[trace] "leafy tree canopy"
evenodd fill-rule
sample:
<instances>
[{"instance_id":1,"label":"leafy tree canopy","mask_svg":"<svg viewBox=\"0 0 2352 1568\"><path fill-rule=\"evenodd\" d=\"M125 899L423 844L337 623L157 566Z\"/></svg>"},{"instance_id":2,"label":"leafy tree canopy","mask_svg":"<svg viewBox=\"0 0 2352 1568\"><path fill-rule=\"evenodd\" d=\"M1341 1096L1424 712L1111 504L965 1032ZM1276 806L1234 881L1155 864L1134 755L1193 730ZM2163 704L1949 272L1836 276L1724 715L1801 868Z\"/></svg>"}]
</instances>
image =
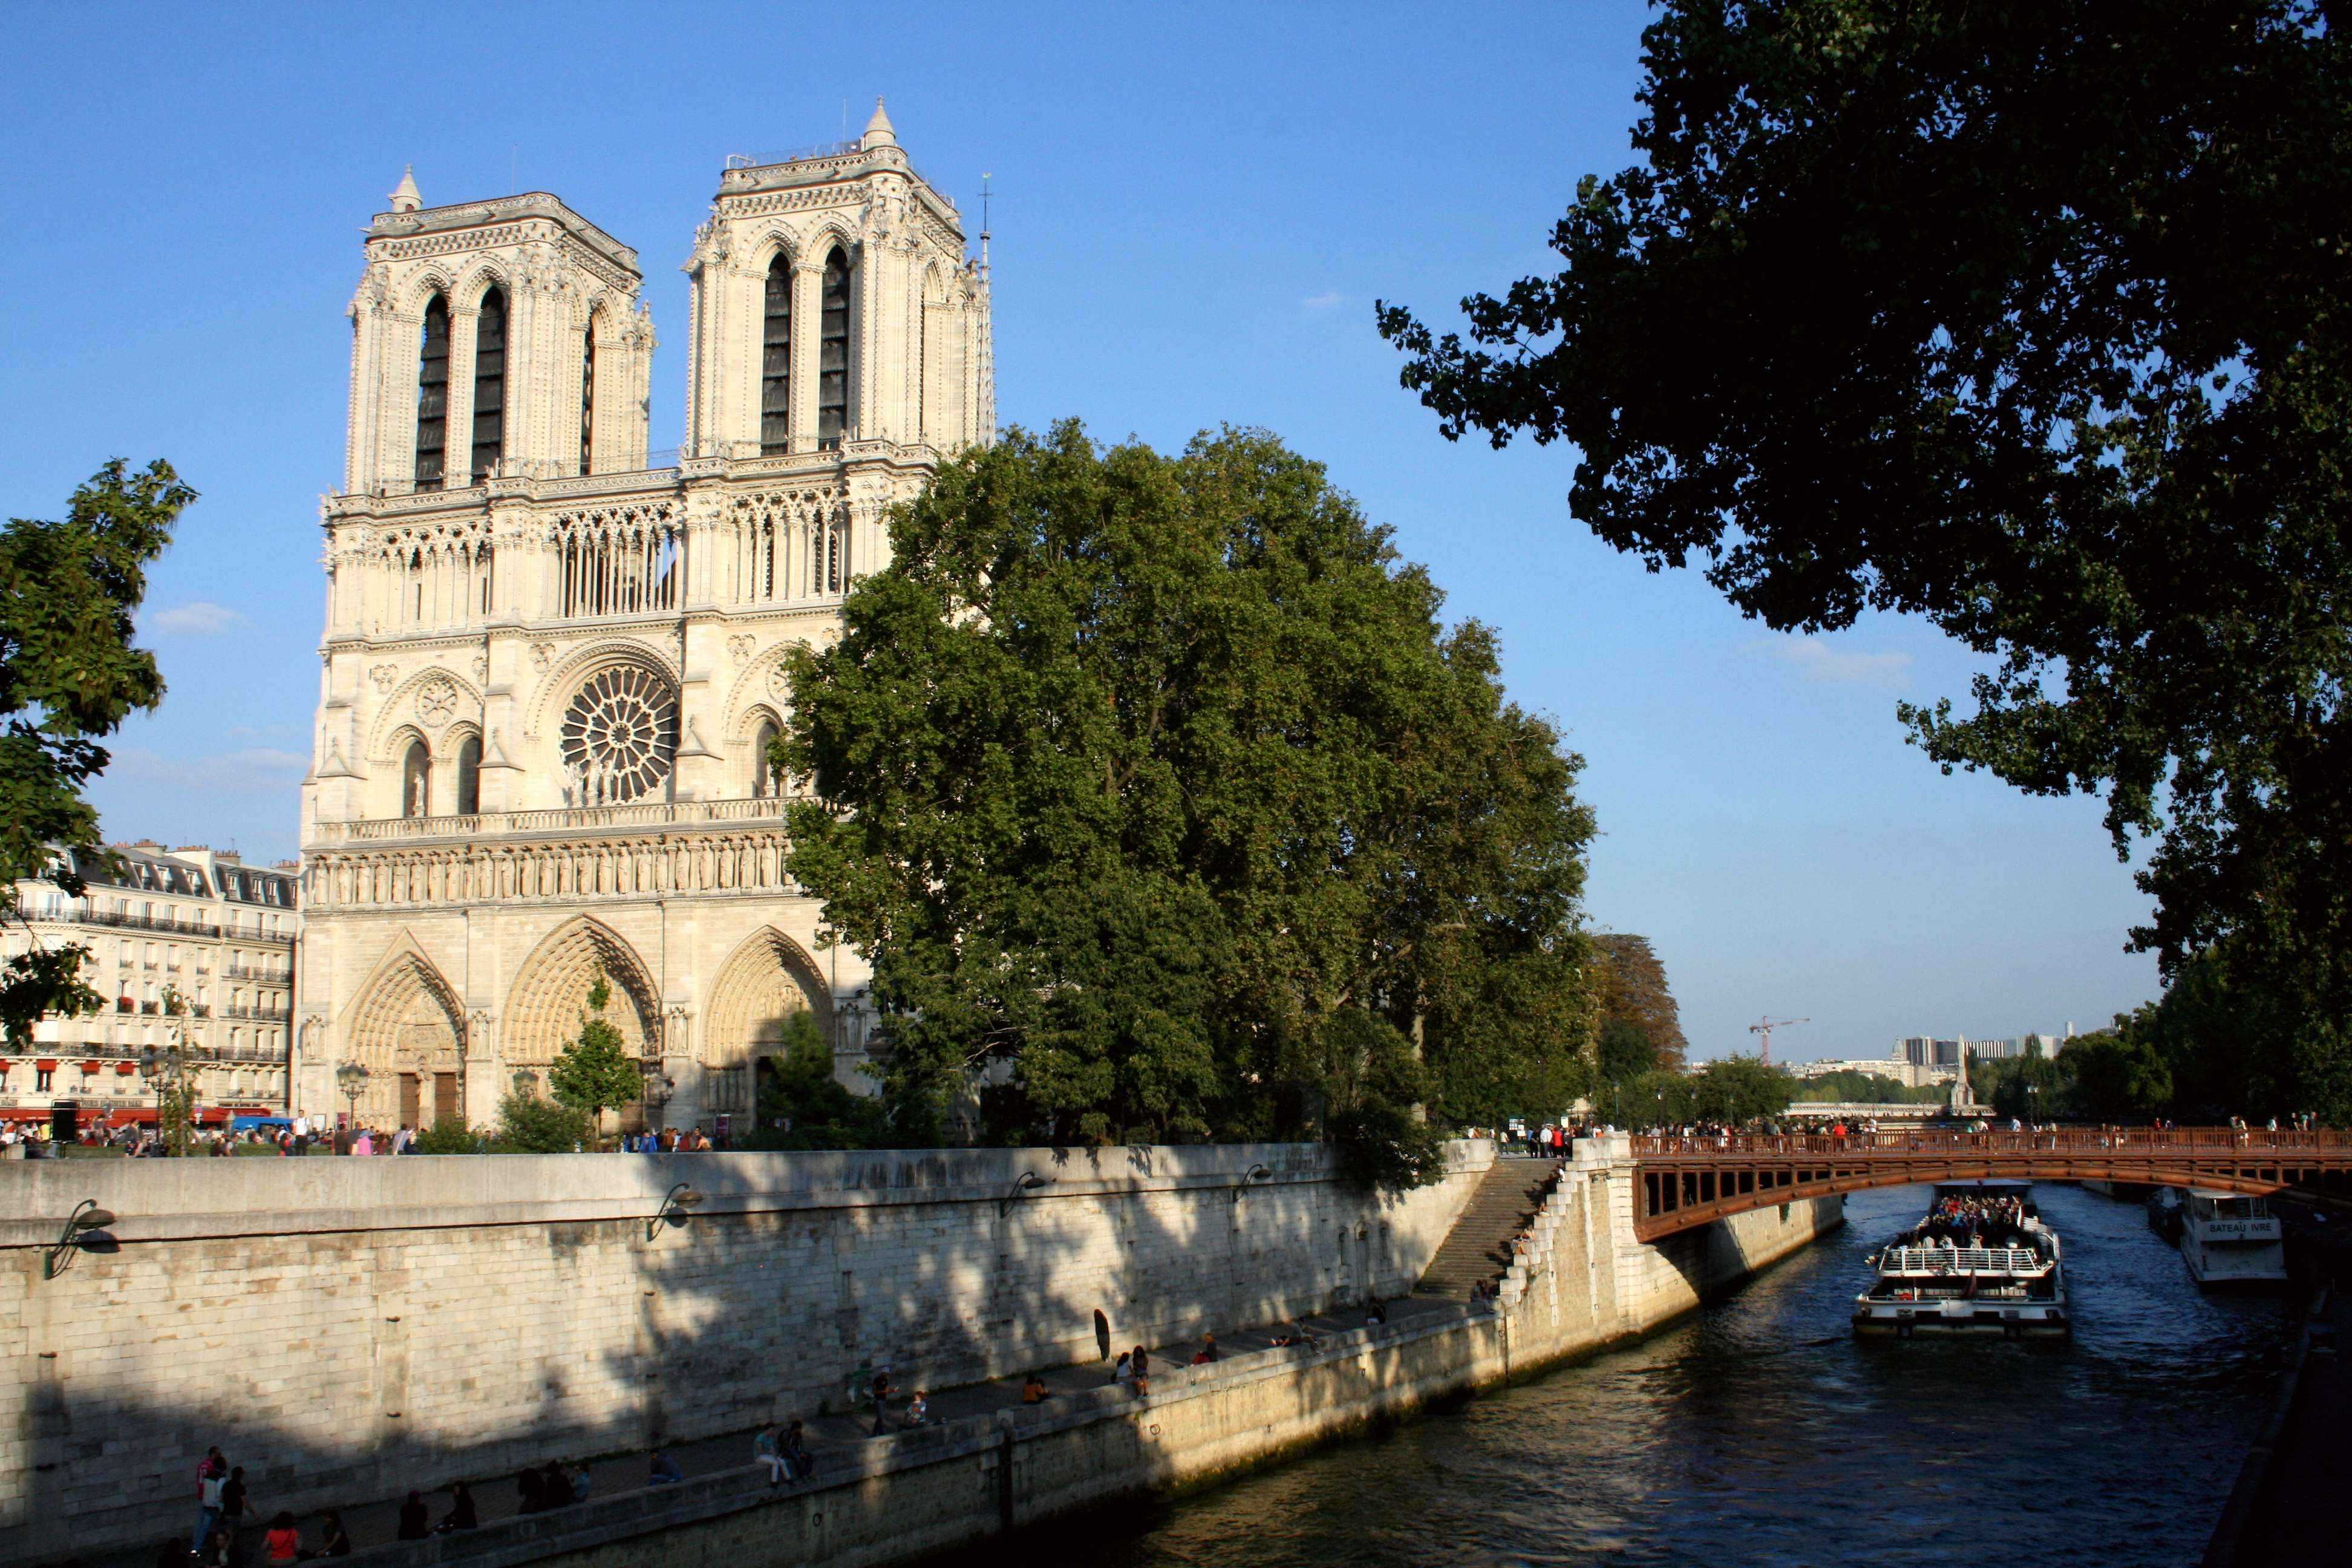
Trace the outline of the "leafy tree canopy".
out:
<instances>
[{"instance_id":1,"label":"leafy tree canopy","mask_svg":"<svg viewBox=\"0 0 2352 1568\"><path fill-rule=\"evenodd\" d=\"M629 1105L643 1097L643 1070L636 1059L627 1056L620 1030L604 1016L611 994L609 981L600 973L590 989L579 1037L558 1053L548 1072L551 1092L557 1102L584 1114L592 1121L605 1109Z\"/></svg>"},{"instance_id":2,"label":"leafy tree canopy","mask_svg":"<svg viewBox=\"0 0 2352 1568\"><path fill-rule=\"evenodd\" d=\"M1069 1142L1263 1137L1344 1131L1381 1143L1374 1165L1407 1181L1422 1162L1410 1104L1427 1103L1437 1121L1488 1121L1571 1090L1593 1027L1577 912L1591 818L1570 792L1578 765L1550 726L1503 700L1495 638L1476 622L1444 628L1438 592L1314 465L1263 433L1226 430L1169 458L1135 444L1100 450L1070 421L1040 437L1020 430L951 464L891 522L893 562L850 594L840 642L793 658L794 714L777 757L816 797L792 809L793 875L825 902L828 921L872 957L890 1051L885 1089L902 1138L986 1068L1012 1077L989 1097L997 1133Z\"/></svg>"},{"instance_id":3,"label":"leafy tree canopy","mask_svg":"<svg viewBox=\"0 0 2352 1568\"><path fill-rule=\"evenodd\" d=\"M1601 537L1658 568L1693 561L1744 611L1784 630L1844 627L1867 607L1919 613L1996 664L1973 684L1974 711L1904 707L1916 741L1946 767L1986 768L2030 793L2104 791L2118 853L2157 837L2139 879L2158 907L2133 941L2158 952L2167 976L2224 937L2239 987L2265 989L2321 1058L2323 1109L2348 1112L2342 1019L2352 1016L2352 720L2346 712L2352 563L2342 521L2352 500L2352 70L2324 0L2003 0L1958 5L1893 0L1665 0L1647 34L1634 168L1583 182L1551 237L1565 268L1465 301L1467 341L1383 304L1379 325L1410 357L1403 374L1448 433L1570 440L1580 450L1570 505Z\"/></svg>"},{"instance_id":4,"label":"leafy tree canopy","mask_svg":"<svg viewBox=\"0 0 2352 1568\"><path fill-rule=\"evenodd\" d=\"M164 689L152 654L132 646L133 614L144 596L144 571L168 545L176 518L196 497L167 463L158 460L134 475L116 458L73 492L63 521L14 519L0 532L0 915L15 912L16 879L48 874L70 895L83 891L74 858L104 860L96 810L81 797L81 788L110 759L100 742L134 710L152 710ZM44 1012L88 1012L103 1000L78 979L80 947L33 948L0 965L0 1026L20 1046ZM59 847L69 852L66 869L48 870Z\"/></svg>"},{"instance_id":5,"label":"leafy tree canopy","mask_svg":"<svg viewBox=\"0 0 2352 1568\"><path fill-rule=\"evenodd\" d=\"M1678 1005L1668 984L1663 964L1646 937L1624 933L1599 933L1591 936L1602 1029L1617 1024L1632 1026L1649 1042L1660 1066L1679 1068L1687 1054L1687 1042L1679 1024Z\"/></svg>"},{"instance_id":6,"label":"leafy tree canopy","mask_svg":"<svg viewBox=\"0 0 2352 1568\"><path fill-rule=\"evenodd\" d=\"M1821 1103L1892 1104L1940 1103L1948 1099L1946 1087L1933 1084L1914 1087L1885 1076L1849 1068L1805 1079L1798 1083L1798 1100Z\"/></svg>"}]
</instances>

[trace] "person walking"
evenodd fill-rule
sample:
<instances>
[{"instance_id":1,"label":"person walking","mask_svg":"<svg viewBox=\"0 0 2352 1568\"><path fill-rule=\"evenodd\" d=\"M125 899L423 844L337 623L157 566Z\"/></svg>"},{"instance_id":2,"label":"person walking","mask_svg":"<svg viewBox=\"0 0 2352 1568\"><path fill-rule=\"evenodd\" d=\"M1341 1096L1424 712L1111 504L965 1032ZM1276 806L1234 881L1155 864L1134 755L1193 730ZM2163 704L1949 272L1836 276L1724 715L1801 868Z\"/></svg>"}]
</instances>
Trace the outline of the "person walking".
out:
<instances>
[{"instance_id":1,"label":"person walking","mask_svg":"<svg viewBox=\"0 0 2352 1568\"><path fill-rule=\"evenodd\" d=\"M238 1532L243 1526L247 1497L244 1467L232 1467L220 1493L219 1528L224 1540L224 1560L232 1563L239 1560Z\"/></svg>"},{"instance_id":2,"label":"person walking","mask_svg":"<svg viewBox=\"0 0 2352 1568\"><path fill-rule=\"evenodd\" d=\"M226 1487L226 1477L210 1468L208 1463L200 1467L198 1487L198 1517L191 1536L189 1551L193 1554L201 1555L220 1518L223 1494ZM216 1457L219 1451L215 1448L211 1452Z\"/></svg>"}]
</instances>

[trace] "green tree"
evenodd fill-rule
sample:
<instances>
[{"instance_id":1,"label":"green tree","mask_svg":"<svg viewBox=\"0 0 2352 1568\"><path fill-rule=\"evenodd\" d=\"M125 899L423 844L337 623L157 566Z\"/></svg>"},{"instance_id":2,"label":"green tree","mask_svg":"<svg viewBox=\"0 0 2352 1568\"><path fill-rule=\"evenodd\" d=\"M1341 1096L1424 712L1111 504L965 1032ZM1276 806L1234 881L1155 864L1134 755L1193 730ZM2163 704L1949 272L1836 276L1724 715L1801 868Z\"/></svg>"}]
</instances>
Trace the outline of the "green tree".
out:
<instances>
[{"instance_id":1,"label":"green tree","mask_svg":"<svg viewBox=\"0 0 2352 1568\"><path fill-rule=\"evenodd\" d=\"M135 475L116 458L74 491L62 521L13 519L0 533L0 918L17 913L17 880L46 875L71 896L83 893L83 867L107 861L95 809L80 795L81 787L106 766L110 753L100 744L133 710L153 710L164 689L152 654L132 646L133 615L144 596L144 570L168 546L173 523L196 495L160 459ZM0 965L0 1025L12 1043L22 1046L43 1014L95 1010L104 1000L79 979L83 946L44 947L37 940Z\"/></svg>"},{"instance_id":2,"label":"green tree","mask_svg":"<svg viewBox=\"0 0 2352 1568\"><path fill-rule=\"evenodd\" d=\"M416 1131L409 1148L411 1154L470 1154L481 1152L491 1139L491 1134L467 1127L459 1118L441 1118Z\"/></svg>"},{"instance_id":3,"label":"green tree","mask_svg":"<svg viewBox=\"0 0 2352 1568\"><path fill-rule=\"evenodd\" d=\"M885 1107L872 1096L859 1094L835 1078L833 1051L813 1013L803 1009L788 1016L773 1069L762 1076L758 1099L758 1125L736 1143L738 1147L755 1149L835 1150L871 1147L881 1142L887 1132Z\"/></svg>"},{"instance_id":4,"label":"green tree","mask_svg":"<svg viewBox=\"0 0 2352 1568\"><path fill-rule=\"evenodd\" d=\"M1734 1055L1707 1061L1693 1078L1693 1108L1697 1118L1736 1127L1782 1115L1796 1098L1797 1083L1784 1067L1764 1063L1758 1058Z\"/></svg>"},{"instance_id":5,"label":"green tree","mask_svg":"<svg viewBox=\"0 0 2352 1568\"><path fill-rule=\"evenodd\" d=\"M622 1107L637 1101L644 1092L643 1068L625 1052L622 1032L604 1016L612 994L608 979L600 972L589 991L579 1037L558 1053L549 1070L551 1097L559 1103L585 1114L592 1128L605 1109Z\"/></svg>"},{"instance_id":6,"label":"green tree","mask_svg":"<svg viewBox=\"0 0 2352 1568\"><path fill-rule=\"evenodd\" d=\"M1649 1042L1658 1065L1675 1068L1683 1066L1688 1046L1679 1023L1678 1005L1668 984L1663 963L1646 937L1626 933L1600 933L1590 938L1598 984L1598 1004L1603 1033L1613 1024L1626 1025L1639 1031Z\"/></svg>"},{"instance_id":7,"label":"green tree","mask_svg":"<svg viewBox=\"0 0 2352 1568\"><path fill-rule=\"evenodd\" d=\"M518 1091L509 1093L500 1101L499 1128L491 1142L493 1152L570 1153L583 1147L593 1132L588 1111L530 1093Z\"/></svg>"},{"instance_id":8,"label":"green tree","mask_svg":"<svg viewBox=\"0 0 2352 1568\"><path fill-rule=\"evenodd\" d=\"M1612 1085L1642 1077L1662 1067L1661 1052L1650 1035L1639 1025L1623 1016L1609 1016L1602 1024L1599 1032L1597 1066L1601 1080Z\"/></svg>"},{"instance_id":9,"label":"green tree","mask_svg":"<svg viewBox=\"0 0 2352 1568\"><path fill-rule=\"evenodd\" d=\"M2352 200L2352 58L2325 0L2000 0L1962 5L1890 0L1666 0L1647 33L1634 167L1582 183L1551 237L1566 266L1466 301L1467 341L1383 304L1378 324L1409 356L1403 374L1449 434L1570 441L1580 451L1570 507L1602 539L1658 568L1697 561L1737 606L1780 630L1844 628L1867 609L1918 613L1990 661L1965 715L1943 702L1898 710L1917 744L1946 768L1987 769L2029 793L2102 792L2118 854L2154 838L2139 877L2157 914L2131 935L2174 978L2195 955L2227 940L2234 986L2285 1018L2297 1089L2336 1116L2352 1112L2352 896L2347 896L2352 569L2343 522L2352 499L2352 250L2341 230Z\"/></svg>"},{"instance_id":10,"label":"green tree","mask_svg":"<svg viewBox=\"0 0 2352 1568\"><path fill-rule=\"evenodd\" d=\"M2062 1058L2033 1056L1978 1062L1970 1056L1970 1080L1978 1100L1990 1104L2000 1117L2034 1122L2062 1120L2075 1115L2072 1077Z\"/></svg>"},{"instance_id":11,"label":"green tree","mask_svg":"<svg viewBox=\"0 0 2352 1568\"><path fill-rule=\"evenodd\" d=\"M889 1053L884 1091L899 1139L993 1063L1013 1076L983 1095L992 1136L1086 1142L1344 1134L1383 1145L1373 1164L1411 1171L1410 1093L1444 1120L1489 1120L1574 1078L1593 1027L1577 910L1591 817L1570 793L1578 764L1549 725L1503 700L1494 637L1474 622L1445 631L1437 591L1314 465L1259 432L1203 436L1175 458L1133 445L1100 450L1071 422L961 457L891 521L892 562L848 596L840 642L793 658L794 714L777 762L816 791L791 812L793 876L824 901L829 922L871 956ZM1405 1072L1381 1033L1340 1016L1376 1018L1419 1059Z\"/></svg>"},{"instance_id":12,"label":"green tree","mask_svg":"<svg viewBox=\"0 0 2352 1568\"><path fill-rule=\"evenodd\" d=\"M2163 1112L2172 1101L2173 1085L2169 1068L2148 1032L2147 1008L2142 1016L2118 1016L2112 1030L2091 1033L2069 1041L2061 1058L2071 1083L2070 1107L2075 1116L2096 1121L2122 1123L2145 1121Z\"/></svg>"}]
</instances>

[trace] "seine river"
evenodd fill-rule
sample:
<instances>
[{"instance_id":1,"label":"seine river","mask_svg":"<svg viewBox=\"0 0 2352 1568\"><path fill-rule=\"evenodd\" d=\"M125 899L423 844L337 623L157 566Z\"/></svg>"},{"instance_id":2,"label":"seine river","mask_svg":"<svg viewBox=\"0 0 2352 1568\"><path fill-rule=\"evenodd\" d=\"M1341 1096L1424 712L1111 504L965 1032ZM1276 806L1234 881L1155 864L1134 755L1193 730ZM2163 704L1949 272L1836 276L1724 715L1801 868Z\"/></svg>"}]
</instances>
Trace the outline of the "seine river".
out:
<instances>
[{"instance_id":1,"label":"seine river","mask_svg":"<svg viewBox=\"0 0 2352 1568\"><path fill-rule=\"evenodd\" d=\"M1134 1568L1337 1568L1342 1564L1759 1564L2178 1565L2196 1563L2252 1439L2274 1399L2286 1317L2278 1301L2201 1298L2173 1252L2147 1230L2139 1207L2069 1186L2042 1184L2037 1199L2065 1243L2078 1332L2072 1345L1853 1341L1846 1318L1871 1247L1924 1211L1926 1188L1855 1194L1845 1229L1653 1340L1413 1423L1119 1521L1092 1517L1068 1542L1039 1537L1035 1556Z\"/></svg>"}]
</instances>

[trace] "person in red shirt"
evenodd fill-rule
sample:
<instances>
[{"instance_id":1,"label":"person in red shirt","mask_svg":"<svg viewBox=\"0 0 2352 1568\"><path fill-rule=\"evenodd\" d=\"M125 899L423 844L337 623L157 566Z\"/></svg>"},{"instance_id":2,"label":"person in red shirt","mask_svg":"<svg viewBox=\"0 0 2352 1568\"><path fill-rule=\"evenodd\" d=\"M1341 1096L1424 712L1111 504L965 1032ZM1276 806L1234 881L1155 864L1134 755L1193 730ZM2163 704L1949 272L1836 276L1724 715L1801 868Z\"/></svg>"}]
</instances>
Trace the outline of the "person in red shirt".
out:
<instances>
[{"instance_id":1,"label":"person in red shirt","mask_svg":"<svg viewBox=\"0 0 2352 1568\"><path fill-rule=\"evenodd\" d=\"M297 1563L301 1556L301 1537L290 1512L280 1511L271 1521L266 1537L266 1552L268 1562L272 1564Z\"/></svg>"}]
</instances>

